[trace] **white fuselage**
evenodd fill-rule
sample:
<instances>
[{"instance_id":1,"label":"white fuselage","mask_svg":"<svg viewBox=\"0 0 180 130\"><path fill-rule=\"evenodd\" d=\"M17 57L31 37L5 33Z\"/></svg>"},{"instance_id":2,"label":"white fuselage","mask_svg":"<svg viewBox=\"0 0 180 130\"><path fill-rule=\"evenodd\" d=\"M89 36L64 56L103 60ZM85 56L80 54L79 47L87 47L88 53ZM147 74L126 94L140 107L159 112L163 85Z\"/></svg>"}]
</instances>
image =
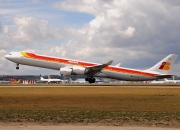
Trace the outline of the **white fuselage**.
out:
<instances>
[{"instance_id":1,"label":"white fuselage","mask_svg":"<svg viewBox=\"0 0 180 130\"><path fill-rule=\"evenodd\" d=\"M77 66L86 67L100 65L100 64L93 63L81 61L74 60L68 59L59 58L55 57L51 57L42 55L24 52L13 52L15 53L10 53L10 54L5 56L7 59L18 64L17 65L21 64L24 65L39 67L45 68L49 69L60 70L60 68L68 66ZM101 70L101 72L94 75L94 77L101 77L117 79L121 80L132 81L141 81L152 80L160 78L155 76L160 73L152 73L150 72L133 69L126 68L115 66L113 66L109 65Z\"/></svg>"},{"instance_id":2,"label":"white fuselage","mask_svg":"<svg viewBox=\"0 0 180 130\"><path fill-rule=\"evenodd\" d=\"M156 74L150 73L149 73L139 70L124 68L116 66L109 66L108 70L104 69L100 73L93 75L96 77L102 77L115 79L131 81L136 81L153 80L158 78L154 76ZM30 57L26 57L22 55L23 54L17 52L10 55L11 54L4 56L11 61L16 63L19 64L25 65L38 67L45 68L49 69L60 70L60 68L68 66L76 66L73 64L68 64L60 62L54 62L42 59L38 59ZM64 59L73 63L74 62L79 62L79 61L67 59ZM54 57L50 57L56 59L58 60L60 58ZM94 63L90 63L90 64L97 65L99 64ZM122 72L118 70L123 70ZM90 62L85 62L88 63ZM114 71L117 70L119 71Z\"/></svg>"}]
</instances>

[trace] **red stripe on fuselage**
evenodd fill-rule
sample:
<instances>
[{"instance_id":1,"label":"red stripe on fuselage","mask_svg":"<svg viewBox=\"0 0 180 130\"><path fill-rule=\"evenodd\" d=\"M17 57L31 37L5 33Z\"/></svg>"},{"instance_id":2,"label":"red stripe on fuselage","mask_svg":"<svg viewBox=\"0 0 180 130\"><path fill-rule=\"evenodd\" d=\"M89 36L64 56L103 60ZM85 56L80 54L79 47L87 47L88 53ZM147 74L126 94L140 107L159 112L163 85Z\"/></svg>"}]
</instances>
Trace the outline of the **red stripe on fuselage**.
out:
<instances>
[{"instance_id":1,"label":"red stripe on fuselage","mask_svg":"<svg viewBox=\"0 0 180 130\"><path fill-rule=\"evenodd\" d=\"M61 64L75 65L85 67L90 67L98 65L98 64L89 63L80 61L72 60L68 59L64 59L52 57L45 56L39 55L32 53L26 52L26 54L30 57L34 59L43 60L52 62L63 63ZM126 68L122 68L110 66L105 67L103 70L109 70L107 71L117 72L131 74L145 76L155 76L155 74L144 72L135 70L131 70Z\"/></svg>"}]
</instances>

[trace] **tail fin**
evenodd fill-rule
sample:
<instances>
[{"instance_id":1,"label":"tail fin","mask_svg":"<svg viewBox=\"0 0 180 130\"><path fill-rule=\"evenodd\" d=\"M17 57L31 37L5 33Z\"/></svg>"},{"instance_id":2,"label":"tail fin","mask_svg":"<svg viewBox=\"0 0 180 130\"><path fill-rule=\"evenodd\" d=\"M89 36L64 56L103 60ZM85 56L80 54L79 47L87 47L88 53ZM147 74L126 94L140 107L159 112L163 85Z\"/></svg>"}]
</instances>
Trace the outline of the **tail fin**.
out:
<instances>
[{"instance_id":1,"label":"tail fin","mask_svg":"<svg viewBox=\"0 0 180 130\"><path fill-rule=\"evenodd\" d=\"M171 54L169 55L162 60L158 63L149 69L145 71L150 72L161 74L168 74L169 70L170 72L171 67L174 63L177 57L177 55L173 54Z\"/></svg>"},{"instance_id":2,"label":"tail fin","mask_svg":"<svg viewBox=\"0 0 180 130\"><path fill-rule=\"evenodd\" d=\"M48 75L48 79L51 79L50 75Z\"/></svg>"},{"instance_id":3,"label":"tail fin","mask_svg":"<svg viewBox=\"0 0 180 130\"><path fill-rule=\"evenodd\" d=\"M169 80L167 78L163 78L165 79L163 80L167 82Z\"/></svg>"},{"instance_id":4,"label":"tail fin","mask_svg":"<svg viewBox=\"0 0 180 130\"><path fill-rule=\"evenodd\" d=\"M40 75L40 80L43 80L44 79L43 76Z\"/></svg>"}]
</instances>

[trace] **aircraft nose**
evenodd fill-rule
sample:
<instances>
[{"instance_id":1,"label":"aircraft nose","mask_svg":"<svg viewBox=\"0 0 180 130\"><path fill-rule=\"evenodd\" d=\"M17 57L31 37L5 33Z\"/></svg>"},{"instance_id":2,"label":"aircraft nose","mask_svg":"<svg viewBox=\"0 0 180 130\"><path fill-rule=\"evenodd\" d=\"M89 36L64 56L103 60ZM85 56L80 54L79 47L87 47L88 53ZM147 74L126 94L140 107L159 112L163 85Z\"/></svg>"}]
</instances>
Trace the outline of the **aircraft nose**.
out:
<instances>
[{"instance_id":1,"label":"aircraft nose","mask_svg":"<svg viewBox=\"0 0 180 130\"><path fill-rule=\"evenodd\" d=\"M13 52L11 53L10 53L6 55L5 56L6 59L11 60L11 61L15 59L19 59L21 56L19 52Z\"/></svg>"},{"instance_id":2,"label":"aircraft nose","mask_svg":"<svg viewBox=\"0 0 180 130\"><path fill-rule=\"evenodd\" d=\"M10 57L10 55L8 54L4 56L6 57L4 58L9 59Z\"/></svg>"}]
</instances>

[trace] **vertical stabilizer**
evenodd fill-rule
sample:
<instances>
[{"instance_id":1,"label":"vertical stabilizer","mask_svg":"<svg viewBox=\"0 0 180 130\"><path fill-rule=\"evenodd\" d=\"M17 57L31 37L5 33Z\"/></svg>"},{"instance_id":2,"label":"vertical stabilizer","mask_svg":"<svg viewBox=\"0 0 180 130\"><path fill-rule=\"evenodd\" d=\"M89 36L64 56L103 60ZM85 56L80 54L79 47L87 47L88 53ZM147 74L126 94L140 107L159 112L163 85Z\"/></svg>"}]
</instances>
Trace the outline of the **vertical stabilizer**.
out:
<instances>
[{"instance_id":1,"label":"vertical stabilizer","mask_svg":"<svg viewBox=\"0 0 180 130\"><path fill-rule=\"evenodd\" d=\"M40 74L40 80L44 80L44 79Z\"/></svg>"},{"instance_id":2,"label":"vertical stabilizer","mask_svg":"<svg viewBox=\"0 0 180 130\"><path fill-rule=\"evenodd\" d=\"M50 75L48 75L48 79L51 79Z\"/></svg>"},{"instance_id":3,"label":"vertical stabilizer","mask_svg":"<svg viewBox=\"0 0 180 130\"><path fill-rule=\"evenodd\" d=\"M145 71L147 72L151 72L161 74L168 74L168 73L171 69L171 68L175 61L177 57L177 55L173 54L171 54L169 55L162 60L158 63L149 69Z\"/></svg>"}]
</instances>

